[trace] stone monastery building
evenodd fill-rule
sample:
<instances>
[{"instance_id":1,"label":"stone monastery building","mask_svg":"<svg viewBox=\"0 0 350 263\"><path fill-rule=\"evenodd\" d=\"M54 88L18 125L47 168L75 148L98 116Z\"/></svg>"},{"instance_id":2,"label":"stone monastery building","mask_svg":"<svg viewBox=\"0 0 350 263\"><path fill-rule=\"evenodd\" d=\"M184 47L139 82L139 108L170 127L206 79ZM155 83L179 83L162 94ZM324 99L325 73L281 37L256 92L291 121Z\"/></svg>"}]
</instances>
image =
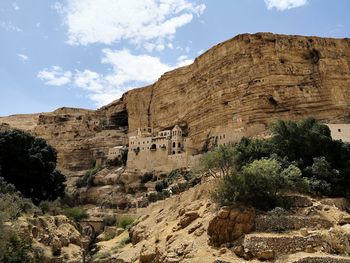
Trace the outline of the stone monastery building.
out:
<instances>
[{"instance_id":1,"label":"stone monastery building","mask_svg":"<svg viewBox=\"0 0 350 263\"><path fill-rule=\"evenodd\" d=\"M152 128L138 128L136 135L129 137L128 167L131 167L141 169L152 169L158 167L167 170L187 166L192 154L191 149L191 144L189 138L185 137L181 128L177 124L172 130L163 130L154 135Z\"/></svg>"}]
</instances>

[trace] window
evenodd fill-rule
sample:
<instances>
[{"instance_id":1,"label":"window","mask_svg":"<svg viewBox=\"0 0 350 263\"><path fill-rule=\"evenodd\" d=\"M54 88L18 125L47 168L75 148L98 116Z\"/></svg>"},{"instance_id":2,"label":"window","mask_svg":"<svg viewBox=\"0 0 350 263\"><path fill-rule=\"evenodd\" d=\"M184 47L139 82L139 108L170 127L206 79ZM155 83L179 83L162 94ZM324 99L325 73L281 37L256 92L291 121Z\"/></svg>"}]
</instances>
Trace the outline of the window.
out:
<instances>
[{"instance_id":1,"label":"window","mask_svg":"<svg viewBox=\"0 0 350 263\"><path fill-rule=\"evenodd\" d=\"M175 151L171 152L174 154L175 154Z\"/></svg>"},{"instance_id":2,"label":"window","mask_svg":"<svg viewBox=\"0 0 350 263\"><path fill-rule=\"evenodd\" d=\"M181 147L181 143L179 141L178 143L178 147L180 148Z\"/></svg>"},{"instance_id":3,"label":"window","mask_svg":"<svg viewBox=\"0 0 350 263\"><path fill-rule=\"evenodd\" d=\"M176 147L176 143L174 141L173 143L173 147Z\"/></svg>"},{"instance_id":4,"label":"window","mask_svg":"<svg viewBox=\"0 0 350 263\"><path fill-rule=\"evenodd\" d=\"M223 138L225 138L225 134L224 133Z\"/></svg>"},{"instance_id":5,"label":"window","mask_svg":"<svg viewBox=\"0 0 350 263\"><path fill-rule=\"evenodd\" d=\"M338 129L338 132L341 132L341 129Z\"/></svg>"}]
</instances>

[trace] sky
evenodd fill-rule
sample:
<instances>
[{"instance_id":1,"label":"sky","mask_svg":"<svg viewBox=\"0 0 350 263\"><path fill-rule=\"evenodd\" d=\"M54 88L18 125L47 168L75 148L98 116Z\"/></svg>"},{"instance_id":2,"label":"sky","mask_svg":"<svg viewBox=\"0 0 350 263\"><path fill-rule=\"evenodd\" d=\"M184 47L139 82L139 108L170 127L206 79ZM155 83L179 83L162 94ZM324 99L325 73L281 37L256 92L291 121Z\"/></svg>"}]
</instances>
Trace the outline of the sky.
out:
<instances>
[{"instance_id":1,"label":"sky","mask_svg":"<svg viewBox=\"0 0 350 263\"><path fill-rule=\"evenodd\" d=\"M284 34L311 35L316 36L342 38L350 37L350 0L141 0L30 0L0 0L0 116L22 113L31 113L52 111L60 107L73 107L95 109L107 104L120 97L125 91L153 83L165 72L189 64L199 55L213 46L242 33L270 32Z\"/></svg>"}]
</instances>

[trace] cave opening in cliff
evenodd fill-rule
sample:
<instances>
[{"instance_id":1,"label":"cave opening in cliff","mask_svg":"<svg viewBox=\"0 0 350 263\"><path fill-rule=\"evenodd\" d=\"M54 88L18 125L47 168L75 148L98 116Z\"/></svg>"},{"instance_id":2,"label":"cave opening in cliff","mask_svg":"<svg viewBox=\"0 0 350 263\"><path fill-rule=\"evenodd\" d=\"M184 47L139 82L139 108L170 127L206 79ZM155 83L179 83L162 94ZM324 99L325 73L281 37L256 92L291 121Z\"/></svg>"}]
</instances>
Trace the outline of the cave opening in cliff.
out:
<instances>
[{"instance_id":1,"label":"cave opening in cliff","mask_svg":"<svg viewBox=\"0 0 350 263\"><path fill-rule=\"evenodd\" d=\"M319 62L321 55L319 51L317 49L313 48L314 49L309 50L307 54L306 55L306 59L310 60L313 64L317 64Z\"/></svg>"},{"instance_id":2,"label":"cave opening in cliff","mask_svg":"<svg viewBox=\"0 0 350 263\"><path fill-rule=\"evenodd\" d=\"M271 94L268 98L269 103L273 106L275 107L278 106L278 103L272 95Z\"/></svg>"},{"instance_id":3,"label":"cave opening in cliff","mask_svg":"<svg viewBox=\"0 0 350 263\"><path fill-rule=\"evenodd\" d=\"M128 127L128 113L125 109L124 111L118 112L114 114L111 115L109 119L109 124L110 126L119 127Z\"/></svg>"}]
</instances>

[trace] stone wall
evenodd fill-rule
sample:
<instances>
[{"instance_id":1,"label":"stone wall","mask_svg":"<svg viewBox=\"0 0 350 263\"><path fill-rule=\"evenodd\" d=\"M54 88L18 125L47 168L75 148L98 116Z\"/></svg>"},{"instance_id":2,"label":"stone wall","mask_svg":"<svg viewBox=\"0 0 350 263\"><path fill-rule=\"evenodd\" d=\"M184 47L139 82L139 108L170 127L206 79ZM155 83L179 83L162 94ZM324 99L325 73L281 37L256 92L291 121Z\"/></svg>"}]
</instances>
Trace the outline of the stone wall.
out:
<instances>
[{"instance_id":1,"label":"stone wall","mask_svg":"<svg viewBox=\"0 0 350 263\"><path fill-rule=\"evenodd\" d=\"M350 142L350 124L346 124L342 123L340 124L327 124L331 131L331 135L333 139L337 140L341 140L344 142Z\"/></svg>"}]
</instances>

